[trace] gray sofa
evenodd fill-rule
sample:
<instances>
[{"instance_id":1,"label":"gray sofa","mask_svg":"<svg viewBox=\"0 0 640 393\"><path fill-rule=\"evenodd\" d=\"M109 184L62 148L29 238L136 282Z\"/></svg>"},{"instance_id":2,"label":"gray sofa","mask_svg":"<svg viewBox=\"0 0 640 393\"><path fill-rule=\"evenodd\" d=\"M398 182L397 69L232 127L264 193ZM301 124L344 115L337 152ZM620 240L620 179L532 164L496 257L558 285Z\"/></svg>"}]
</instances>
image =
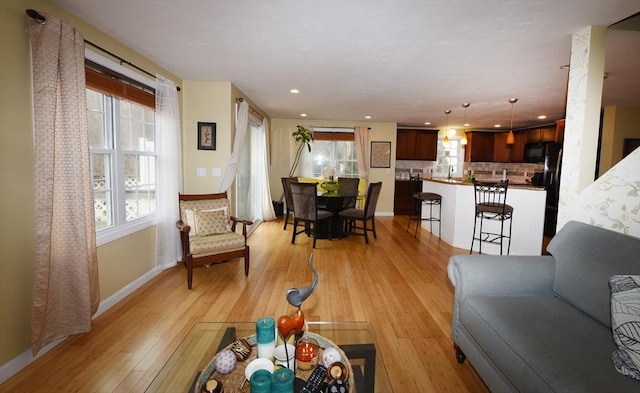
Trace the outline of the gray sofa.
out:
<instances>
[{"instance_id":1,"label":"gray sofa","mask_svg":"<svg viewBox=\"0 0 640 393\"><path fill-rule=\"evenodd\" d=\"M612 361L612 352L617 348L613 340L611 326L609 277L619 274L640 275L640 239L578 222L569 222L557 233L547 248L552 256L507 256L459 255L451 257L447 271L455 290L452 324L452 334L458 361L468 360L492 392L640 392L640 382L617 372Z\"/></svg>"}]
</instances>

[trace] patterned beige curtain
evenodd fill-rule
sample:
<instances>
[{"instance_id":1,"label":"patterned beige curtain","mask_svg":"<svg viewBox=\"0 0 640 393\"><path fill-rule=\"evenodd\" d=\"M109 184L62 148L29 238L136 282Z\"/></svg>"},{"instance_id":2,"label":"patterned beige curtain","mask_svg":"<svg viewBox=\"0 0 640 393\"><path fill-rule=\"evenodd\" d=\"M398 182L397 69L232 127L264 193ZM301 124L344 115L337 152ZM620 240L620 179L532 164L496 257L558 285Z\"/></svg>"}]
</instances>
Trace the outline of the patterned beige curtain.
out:
<instances>
[{"instance_id":1,"label":"patterned beige curtain","mask_svg":"<svg viewBox=\"0 0 640 393\"><path fill-rule=\"evenodd\" d=\"M44 26L28 18L32 56L34 119L34 271L32 317L32 350L35 355L42 347L59 338L91 330L91 317L99 306L99 289L92 188L86 114L86 99L84 69L84 40L80 33L55 17L47 15Z\"/></svg>"}]
</instances>

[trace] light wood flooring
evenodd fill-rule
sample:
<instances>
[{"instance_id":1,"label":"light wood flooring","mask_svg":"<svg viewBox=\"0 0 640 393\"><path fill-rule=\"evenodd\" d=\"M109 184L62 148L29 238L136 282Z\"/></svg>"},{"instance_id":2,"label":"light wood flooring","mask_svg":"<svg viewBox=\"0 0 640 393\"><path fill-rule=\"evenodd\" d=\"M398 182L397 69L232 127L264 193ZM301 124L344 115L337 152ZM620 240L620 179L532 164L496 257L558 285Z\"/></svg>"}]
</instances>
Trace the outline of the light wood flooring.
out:
<instances>
[{"instance_id":1,"label":"light wood flooring","mask_svg":"<svg viewBox=\"0 0 640 393\"><path fill-rule=\"evenodd\" d=\"M244 277L242 261L235 261L194 270L193 290L187 290L185 269L180 265L164 271L141 288L95 319L92 332L69 338L0 386L2 392L143 392L194 324L199 321L254 321L264 315L276 317L294 312L284 297L288 288L309 285L312 276L307 266L308 253L314 252L314 265L320 276L318 288L302 306L307 320L370 321L394 392L484 392L488 391L469 363L457 364L450 335L453 288L447 277L446 266L450 256L469 252L453 248L422 229L415 240L412 231L406 233L407 216L376 218L378 239L365 246L363 237L353 236L339 240L318 240L316 250L311 249L312 239L299 235L295 245L291 245L291 225L283 232L282 219L262 224L250 237L251 265L249 276Z\"/></svg>"}]
</instances>

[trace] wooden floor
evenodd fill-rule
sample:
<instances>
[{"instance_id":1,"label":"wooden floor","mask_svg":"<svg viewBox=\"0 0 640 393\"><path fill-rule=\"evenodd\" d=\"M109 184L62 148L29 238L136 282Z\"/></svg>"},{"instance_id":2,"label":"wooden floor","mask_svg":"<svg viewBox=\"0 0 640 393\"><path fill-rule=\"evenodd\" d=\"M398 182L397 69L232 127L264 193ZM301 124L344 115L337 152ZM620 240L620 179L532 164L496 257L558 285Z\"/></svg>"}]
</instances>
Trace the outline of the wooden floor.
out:
<instances>
[{"instance_id":1,"label":"wooden floor","mask_svg":"<svg viewBox=\"0 0 640 393\"><path fill-rule=\"evenodd\" d=\"M293 313L293 308L286 302L285 293L288 288L308 285L313 277L307 267L309 252L315 252L314 265L320 276L318 288L302 306L308 320L370 321L394 392L488 392L468 361L461 365L456 362L450 334L453 288L447 277L446 266L450 256L469 252L451 247L426 231L419 232L417 241L406 229L407 216L376 218L378 239L365 246L363 238L354 236L339 240L318 240L316 250L311 249L312 239L299 235L295 245L291 245L291 226L282 231L282 220L262 224L250 237L251 263L249 277L244 277L242 261L235 261L195 270L193 290L187 290L185 270L181 265L163 272L134 293L95 319L91 333L71 337L0 386L0 392L143 392L196 321L253 321L262 316L277 316Z\"/></svg>"}]
</instances>

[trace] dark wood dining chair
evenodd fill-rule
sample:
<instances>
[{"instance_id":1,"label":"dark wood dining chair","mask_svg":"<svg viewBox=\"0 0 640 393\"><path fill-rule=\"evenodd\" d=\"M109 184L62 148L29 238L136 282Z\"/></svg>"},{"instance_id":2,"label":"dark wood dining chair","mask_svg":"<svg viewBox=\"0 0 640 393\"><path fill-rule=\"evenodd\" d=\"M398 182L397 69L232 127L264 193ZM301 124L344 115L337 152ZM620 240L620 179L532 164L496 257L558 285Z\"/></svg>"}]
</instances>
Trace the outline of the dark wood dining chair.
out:
<instances>
[{"instance_id":1,"label":"dark wood dining chair","mask_svg":"<svg viewBox=\"0 0 640 393\"><path fill-rule=\"evenodd\" d=\"M366 245L369 243L368 232L373 232L374 238L377 238L375 226L375 212L379 195L381 190L382 182L375 183L371 183L368 188L366 201L364 210L353 208L345 209L339 213L340 229L344 228L344 222L347 220L354 222L350 226L350 234L354 234L364 236ZM357 226L357 221L362 221L362 227ZM371 228L366 224L371 220ZM362 230L362 233L359 233L354 230Z\"/></svg>"},{"instance_id":2,"label":"dark wood dining chair","mask_svg":"<svg viewBox=\"0 0 640 393\"><path fill-rule=\"evenodd\" d=\"M322 210L318 210L317 199L317 183L302 183L292 182L290 184L294 209L294 226L291 244L295 244L296 235L306 232L307 234L311 233L311 227L313 227L313 248L316 248L316 243L318 231L318 224L323 221L326 221L329 231L329 240L331 240L331 223L333 215L330 211ZM304 222L304 228L298 232L297 227L299 222Z\"/></svg>"},{"instance_id":3,"label":"dark wood dining chair","mask_svg":"<svg viewBox=\"0 0 640 393\"><path fill-rule=\"evenodd\" d=\"M282 177L281 179L284 192L285 200L285 214L284 225L283 229L286 230L289 219L291 215L295 215L293 205L293 201L292 197L290 183L299 181L297 177Z\"/></svg>"},{"instance_id":4,"label":"dark wood dining chair","mask_svg":"<svg viewBox=\"0 0 640 393\"><path fill-rule=\"evenodd\" d=\"M355 208L358 194L358 190L360 179L358 178L348 178L339 178L338 183L340 184L340 188L339 193L346 195L353 195L353 197L349 196L344 198L343 203L343 208Z\"/></svg>"}]
</instances>

